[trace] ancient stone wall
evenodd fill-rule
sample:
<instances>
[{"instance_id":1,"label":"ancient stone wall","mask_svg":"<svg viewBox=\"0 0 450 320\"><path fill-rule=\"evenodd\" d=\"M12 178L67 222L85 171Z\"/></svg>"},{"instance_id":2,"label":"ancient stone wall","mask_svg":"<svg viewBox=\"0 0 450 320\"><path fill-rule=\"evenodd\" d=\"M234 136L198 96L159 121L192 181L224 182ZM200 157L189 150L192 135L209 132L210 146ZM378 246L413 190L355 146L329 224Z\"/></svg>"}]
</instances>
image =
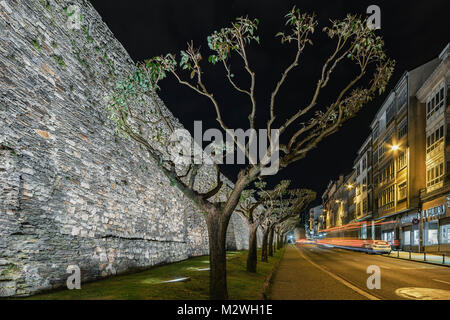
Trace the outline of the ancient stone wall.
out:
<instances>
[{"instance_id":1,"label":"ancient stone wall","mask_svg":"<svg viewBox=\"0 0 450 320\"><path fill-rule=\"evenodd\" d=\"M139 146L114 136L113 126L108 119L106 95L110 93L116 78L132 70L133 61L89 2L81 0L0 0L0 296L26 295L64 285L67 278L66 267L74 264L80 267L83 281L185 259L191 256L208 254L208 242L206 226L202 215L176 187L172 187L168 180ZM248 229L242 217L233 216L230 231L236 249L244 249L248 243ZM200 190L207 190L214 186L215 172L210 168L202 168L202 178L196 182ZM73 30L67 23L70 17L67 7L73 4L80 8L81 28ZM182 126L166 107L164 111L176 127ZM155 133L164 129L155 127Z\"/></svg>"}]
</instances>

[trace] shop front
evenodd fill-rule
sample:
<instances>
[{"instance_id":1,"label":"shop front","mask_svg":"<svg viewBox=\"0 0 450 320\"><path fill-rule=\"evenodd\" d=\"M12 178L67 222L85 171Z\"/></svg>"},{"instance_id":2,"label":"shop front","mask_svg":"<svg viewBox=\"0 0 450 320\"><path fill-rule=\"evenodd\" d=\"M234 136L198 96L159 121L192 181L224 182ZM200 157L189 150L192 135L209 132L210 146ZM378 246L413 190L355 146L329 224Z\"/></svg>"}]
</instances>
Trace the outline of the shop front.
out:
<instances>
[{"instance_id":1,"label":"shop front","mask_svg":"<svg viewBox=\"0 0 450 320\"><path fill-rule=\"evenodd\" d=\"M387 219L381 222L379 222L381 235L380 233L380 239L386 241L391 245L392 249L397 250L399 246L400 243L399 238L399 220L395 217L390 217L390 219Z\"/></svg>"},{"instance_id":2,"label":"shop front","mask_svg":"<svg viewBox=\"0 0 450 320\"><path fill-rule=\"evenodd\" d=\"M424 203L422 209L423 239L423 244L425 252L450 252L450 194Z\"/></svg>"},{"instance_id":3,"label":"shop front","mask_svg":"<svg viewBox=\"0 0 450 320\"><path fill-rule=\"evenodd\" d=\"M400 219L400 246L402 250L407 251L420 252L420 224L421 214L418 212L410 212L404 214Z\"/></svg>"}]
</instances>

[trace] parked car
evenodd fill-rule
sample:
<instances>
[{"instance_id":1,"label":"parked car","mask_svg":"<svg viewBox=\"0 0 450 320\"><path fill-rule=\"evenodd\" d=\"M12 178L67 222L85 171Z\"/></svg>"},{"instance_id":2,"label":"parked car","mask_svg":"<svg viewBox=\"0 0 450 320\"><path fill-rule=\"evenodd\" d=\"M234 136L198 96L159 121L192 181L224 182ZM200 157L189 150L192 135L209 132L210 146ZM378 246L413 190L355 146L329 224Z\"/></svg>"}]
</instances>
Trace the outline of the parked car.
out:
<instances>
[{"instance_id":1,"label":"parked car","mask_svg":"<svg viewBox=\"0 0 450 320\"><path fill-rule=\"evenodd\" d=\"M387 241L381 240L374 240L373 242L364 244L364 248L366 249L366 253L385 253L390 254L391 250L391 246Z\"/></svg>"}]
</instances>

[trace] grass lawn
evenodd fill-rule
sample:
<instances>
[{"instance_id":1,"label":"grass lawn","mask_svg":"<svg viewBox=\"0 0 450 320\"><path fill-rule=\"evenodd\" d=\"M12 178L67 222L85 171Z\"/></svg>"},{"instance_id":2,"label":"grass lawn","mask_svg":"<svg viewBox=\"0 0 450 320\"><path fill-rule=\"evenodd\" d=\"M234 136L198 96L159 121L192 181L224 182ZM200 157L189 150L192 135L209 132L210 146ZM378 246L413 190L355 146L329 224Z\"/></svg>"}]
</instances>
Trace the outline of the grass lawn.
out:
<instances>
[{"instance_id":1,"label":"grass lawn","mask_svg":"<svg viewBox=\"0 0 450 320\"><path fill-rule=\"evenodd\" d=\"M209 271L200 271L196 269L204 269L209 267L209 261L208 256L202 256L171 264L154 267L148 270L132 274L121 275L89 283L81 283L81 290L59 290L27 297L26 299L43 300L100 299L134 299L138 300L145 299L174 299L179 300L202 299L208 299ZM246 265L247 251L227 252L227 259L228 289L230 299L260 299L263 285L266 277L271 271L276 261L280 258L282 250L275 252L274 257L269 257L269 263L258 262L257 273L250 273L245 270ZM191 281L168 283L160 282L181 277L190 277ZM260 253L258 249L258 259L260 259Z\"/></svg>"}]
</instances>

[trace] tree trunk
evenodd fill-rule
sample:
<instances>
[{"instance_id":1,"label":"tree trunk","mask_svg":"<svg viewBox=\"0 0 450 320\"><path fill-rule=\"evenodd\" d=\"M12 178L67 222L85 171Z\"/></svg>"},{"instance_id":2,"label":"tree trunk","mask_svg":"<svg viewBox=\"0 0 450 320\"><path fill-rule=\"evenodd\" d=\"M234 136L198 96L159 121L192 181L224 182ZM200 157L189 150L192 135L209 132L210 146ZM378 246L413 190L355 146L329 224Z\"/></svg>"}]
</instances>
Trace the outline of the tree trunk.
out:
<instances>
[{"instance_id":1,"label":"tree trunk","mask_svg":"<svg viewBox=\"0 0 450 320\"><path fill-rule=\"evenodd\" d=\"M247 271L255 273L256 272L257 262L257 225L253 223L254 224L249 224L249 248L247 260Z\"/></svg>"},{"instance_id":2,"label":"tree trunk","mask_svg":"<svg viewBox=\"0 0 450 320\"><path fill-rule=\"evenodd\" d=\"M268 245L269 229L271 228L267 227L263 230L262 248L261 253L261 261L264 262L268 262Z\"/></svg>"},{"instance_id":3,"label":"tree trunk","mask_svg":"<svg viewBox=\"0 0 450 320\"><path fill-rule=\"evenodd\" d=\"M278 251L279 249L279 236L277 233L276 237L276 241L275 246Z\"/></svg>"},{"instance_id":4,"label":"tree trunk","mask_svg":"<svg viewBox=\"0 0 450 320\"><path fill-rule=\"evenodd\" d=\"M275 228L274 230L273 245L274 254L277 250L277 234L275 232Z\"/></svg>"},{"instance_id":5,"label":"tree trunk","mask_svg":"<svg viewBox=\"0 0 450 320\"><path fill-rule=\"evenodd\" d=\"M216 207L212 210L210 206L206 208L207 210L206 221L208 229L210 266L210 300L224 300L228 299L226 268L226 231L232 214L239 202L242 192L248 184L254 180L259 173L259 167L254 167L247 171L241 171L232 191L227 200L224 206Z\"/></svg>"},{"instance_id":6,"label":"tree trunk","mask_svg":"<svg viewBox=\"0 0 450 320\"><path fill-rule=\"evenodd\" d=\"M206 218L208 230L209 242L210 264L210 300L223 300L228 299L227 283L226 278L226 232L229 220L229 218L225 217L218 212L209 213Z\"/></svg>"},{"instance_id":7,"label":"tree trunk","mask_svg":"<svg viewBox=\"0 0 450 320\"><path fill-rule=\"evenodd\" d=\"M277 237L277 249L280 250L282 246L281 240L282 242L281 235L278 234Z\"/></svg>"},{"instance_id":8,"label":"tree trunk","mask_svg":"<svg viewBox=\"0 0 450 320\"><path fill-rule=\"evenodd\" d=\"M273 245L273 238L274 232L273 227L270 227L268 241L268 250L269 248L268 255L272 257L273 257L274 250Z\"/></svg>"}]
</instances>

